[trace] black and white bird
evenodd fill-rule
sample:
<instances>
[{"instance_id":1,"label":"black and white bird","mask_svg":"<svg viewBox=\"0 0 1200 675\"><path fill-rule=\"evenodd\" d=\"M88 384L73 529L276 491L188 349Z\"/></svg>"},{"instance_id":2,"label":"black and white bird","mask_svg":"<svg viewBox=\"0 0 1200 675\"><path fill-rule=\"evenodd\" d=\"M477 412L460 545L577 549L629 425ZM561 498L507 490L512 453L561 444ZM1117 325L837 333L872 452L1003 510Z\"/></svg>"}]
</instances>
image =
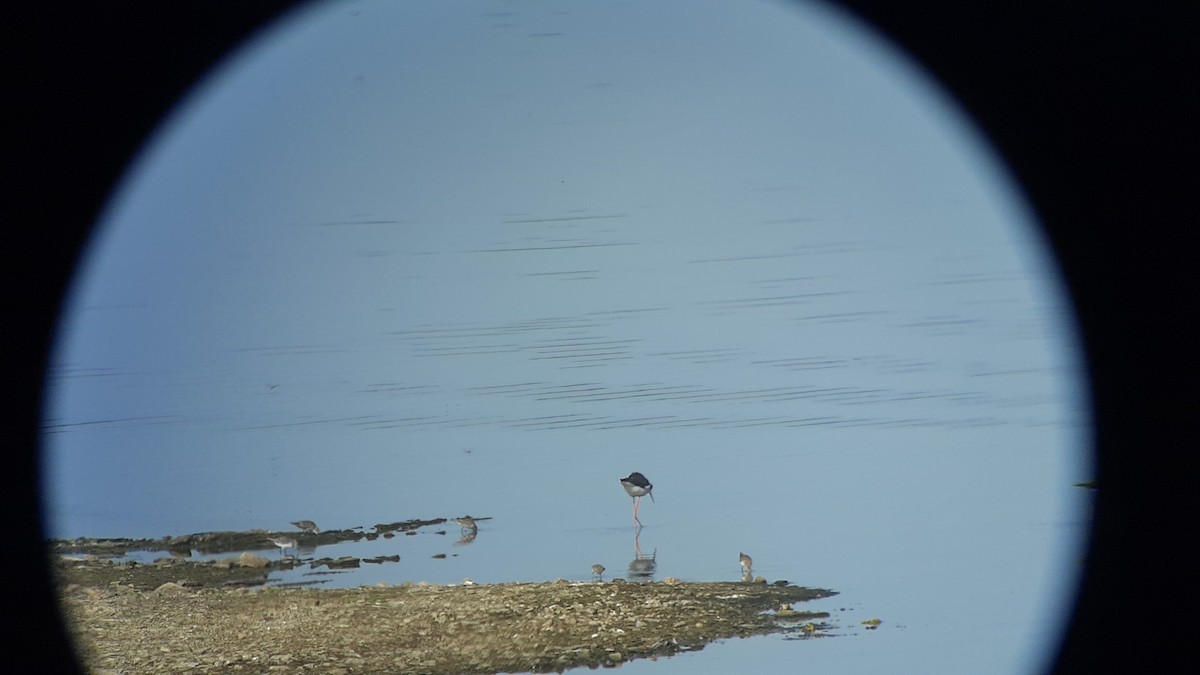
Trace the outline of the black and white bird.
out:
<instances>
[{"instance_id":1,"label":"black and white bird","mask_svg":"<svg viewBox=\"0 0 1200 675\"><path fill-rule=\"evenodd\" d=\"M649 495L653 503L654 499L652 492L653 486L645 476L639 472L634 472L619 481L629 496L633 497L634 503L634 508L633 513L635 522L640 525L640 521L637 516L641 497Z\"/></svg>"}]
</instances>

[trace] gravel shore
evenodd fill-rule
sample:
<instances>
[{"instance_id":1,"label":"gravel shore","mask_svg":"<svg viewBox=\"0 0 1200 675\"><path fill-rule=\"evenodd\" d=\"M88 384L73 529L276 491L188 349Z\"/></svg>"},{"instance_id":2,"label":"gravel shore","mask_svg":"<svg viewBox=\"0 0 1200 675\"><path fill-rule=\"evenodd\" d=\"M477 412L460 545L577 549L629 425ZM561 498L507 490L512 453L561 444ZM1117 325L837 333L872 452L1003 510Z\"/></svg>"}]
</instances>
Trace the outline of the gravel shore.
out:
<instances>
[{"instance_id":1,"label":"gravel shore","mask_svg":"<svg viewBox=\"0 0 1200 675\"><path fill-rule=\"evenodd\" d=\"M699 648L717 639L790 631L801 637L820 637L827 614L795 611L790 604L833 595L832 591L762 583L622 582L557 582L483 585L411 585L349 589L247 589L191 588L169 581L149 592L116 580L103 585L93 576L89 585L65 581L59 593L80 659L96 673L310 672L331 673L479 673L564 670L571 667L616 665L632 658L653 658Z\"/></svg>"}]
</instances>

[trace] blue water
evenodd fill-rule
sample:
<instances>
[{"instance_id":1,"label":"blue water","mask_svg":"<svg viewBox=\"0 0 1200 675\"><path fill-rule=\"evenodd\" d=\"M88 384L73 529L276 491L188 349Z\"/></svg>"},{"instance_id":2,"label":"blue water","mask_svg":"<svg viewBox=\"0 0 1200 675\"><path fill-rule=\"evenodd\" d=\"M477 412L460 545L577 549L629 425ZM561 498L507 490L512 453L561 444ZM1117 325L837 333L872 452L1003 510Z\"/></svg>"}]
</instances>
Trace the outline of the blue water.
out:
<instances>
[{"instance_id":1,"label":"blue water","mask_svg":"<svg viewBox=\"0 0 1200 675\"><path fill-rule=\"evenodd\" d=\"M783 58L761 82L720 65L745 56L732 48L694 67L709 24L660 26L650 10L593 4L563 14L536 2L510 16L478 15L440 3L364 4L361 16L321 7L240 56L176 113L116 194L75 286L50 374L45 427L46 502L52 535L153 537L211 530L284 530L303 517L331 530L418 518L486 516L474 541L460 545L457 525L299 553L302 557L400 555L402 560L314 578L306 567L273 576L273 583L320 579L323 585L589 580L593 562L622 577L639 554L655 558L654 579L739 579L738 551L753 555L756 575L839 592L811 605L832 613L833 638L731 640L679 658L630 663L625 668L714 673L792 665L826 671L1029 673L1051 655L1080 571L1089 495L1072 484L1091 478L1085 384L1069 309L1027 210L984 146L920 79L842 21L810 8L798 14L764 3L730 18L718 3L697 13ZM655 501L642 500L639 532L618 479L637 469L653 481ZM411 66L434 52L445 58L432 70ZM787 24L806 40L772 42Z\"/></svg>"}]
</instances>

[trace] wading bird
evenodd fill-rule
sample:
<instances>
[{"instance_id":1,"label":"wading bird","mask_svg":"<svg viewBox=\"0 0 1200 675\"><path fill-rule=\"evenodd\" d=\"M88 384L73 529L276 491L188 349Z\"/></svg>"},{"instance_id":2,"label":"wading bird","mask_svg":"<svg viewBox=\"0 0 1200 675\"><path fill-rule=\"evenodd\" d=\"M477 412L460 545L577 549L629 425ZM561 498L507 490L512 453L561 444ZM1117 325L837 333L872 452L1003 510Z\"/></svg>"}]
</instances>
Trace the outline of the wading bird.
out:
<instances>
[{"instance_id":1,"label":"wading bird","mask_svg":"<svg viewBox=\"0 0 1200 675\"><path fill-rule=\"evenodd\" d=\"M634 508L633 513L635 522L639 525L641 525L637 515L641 497L649 495L653 503L654 499L652 492L653 486L644 475L639 472L634 472L619 481L629 496L633 497L634 503Z\"/></svg>"},{"instance_id":2,"label":"wading bird","mask_svg":"<svg viewBox=\"0 0 1200 675\"><path fill-rule=\"evenodd\" d=\"M295 538L291 537L269 537L270 541L276 546L280 548L282 558L284 552L287 548L291 548L295 549L297 546L297 542Z\"/></svg>"}]
</instances>

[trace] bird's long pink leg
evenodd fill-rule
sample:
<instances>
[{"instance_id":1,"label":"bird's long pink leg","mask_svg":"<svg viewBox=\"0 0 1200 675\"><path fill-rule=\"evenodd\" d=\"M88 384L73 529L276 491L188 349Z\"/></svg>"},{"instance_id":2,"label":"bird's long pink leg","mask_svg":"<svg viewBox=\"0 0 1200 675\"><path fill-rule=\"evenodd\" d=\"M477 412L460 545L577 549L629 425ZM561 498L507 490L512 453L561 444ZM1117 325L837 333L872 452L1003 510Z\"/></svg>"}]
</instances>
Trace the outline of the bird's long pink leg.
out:
<instances>
[{"instance_id":1,"label":"bird's long pink leg","mask_svg":"<svg viewBox=\"0 0 1200 675\"><path fill-rule=\"evenodd\" d=\"M640 521L637 516L638 510L640 503L640 497L634 497L634 520L640 525Z\"/></svg>"}]
</instances>

